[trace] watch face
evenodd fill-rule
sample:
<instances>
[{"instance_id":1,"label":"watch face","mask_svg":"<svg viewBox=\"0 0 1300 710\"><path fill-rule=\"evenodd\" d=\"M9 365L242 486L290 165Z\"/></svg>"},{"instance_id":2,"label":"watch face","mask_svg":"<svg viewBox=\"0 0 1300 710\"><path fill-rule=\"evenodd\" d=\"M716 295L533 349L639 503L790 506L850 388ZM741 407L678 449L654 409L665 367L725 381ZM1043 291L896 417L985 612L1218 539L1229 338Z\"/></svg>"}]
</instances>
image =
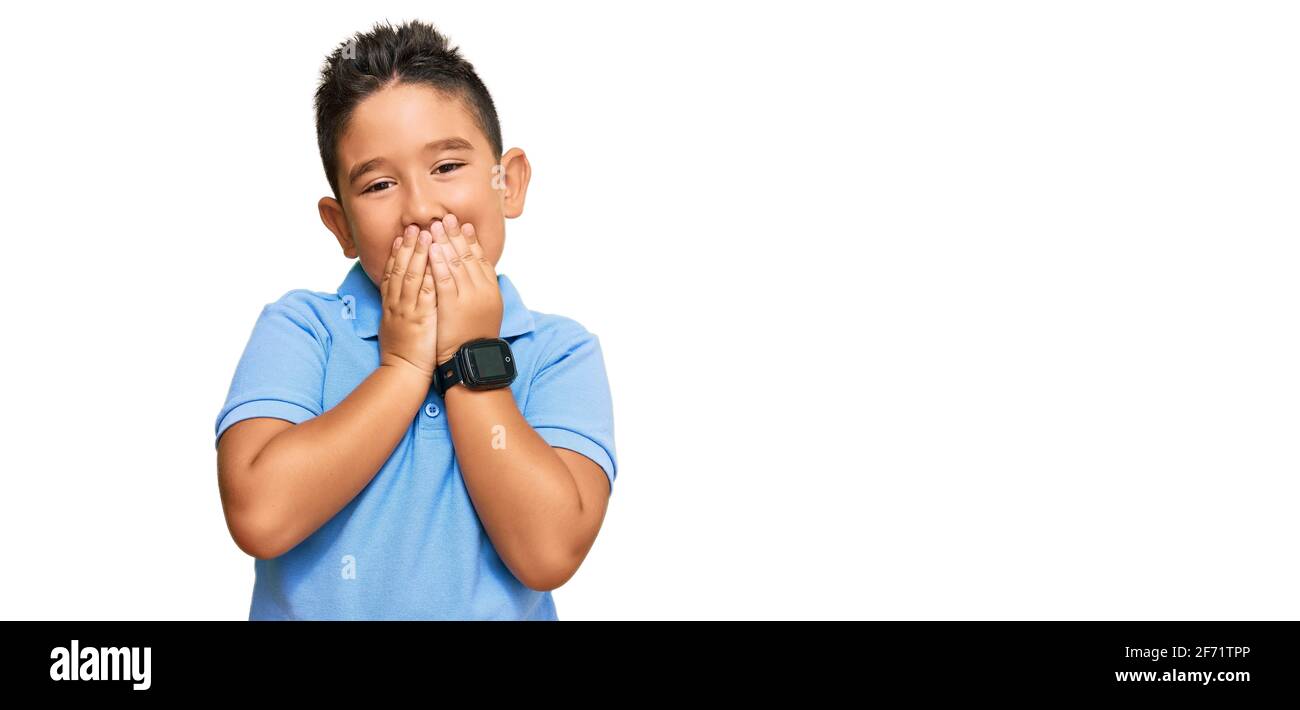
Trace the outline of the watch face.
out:
<instances>
[{"instance_id":1,"label":"watch face","mask_svg":"<svg viewBox=\"0 0 1300 710\"><path fill-rule=\"evenodd\" d=\"M469 358L470 379L479 384L507 384L511 382L516 374L512 355L507 345L500 342L488 342L470 348L468 352Z\"/></svg>"}]
</instances>

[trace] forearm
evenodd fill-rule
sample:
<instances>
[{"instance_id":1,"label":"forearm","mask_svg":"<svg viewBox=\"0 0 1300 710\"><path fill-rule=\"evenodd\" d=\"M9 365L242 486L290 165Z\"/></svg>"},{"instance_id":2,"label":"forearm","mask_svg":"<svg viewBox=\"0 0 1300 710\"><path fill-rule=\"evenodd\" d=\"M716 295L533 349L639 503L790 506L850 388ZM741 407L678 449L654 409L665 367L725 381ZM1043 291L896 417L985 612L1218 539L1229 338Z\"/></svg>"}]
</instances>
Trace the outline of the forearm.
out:
<instances>
[{"instance_id":1,"label":"forearm","mask_svg":"<svg viewBox=\"0 0 1300 710\"><path fill-rule=\"evenodd\" d=\"M554 570L569 567L576 552L575 531L579 528L582 510L579 490L571 472L549 444L524 419L509 388L474 391L457 384L445 394L446 409L457 458L465 484L477 512L500 557L518 578L526 582L546 577Z\"/></svg>"},{"instance_id":2,"label":"forearm","mask_svg":"<svg viewBox=\"0 0 1300 710\"><path fill-rule=\"evenodd\" d=\"M369 483L407 431L428 390L431 379L410 366L382 364L334 408L275 435L249 465L254 507L275 542L272 548L287 552L330 520Z\"/></svg>"}]
</instances>

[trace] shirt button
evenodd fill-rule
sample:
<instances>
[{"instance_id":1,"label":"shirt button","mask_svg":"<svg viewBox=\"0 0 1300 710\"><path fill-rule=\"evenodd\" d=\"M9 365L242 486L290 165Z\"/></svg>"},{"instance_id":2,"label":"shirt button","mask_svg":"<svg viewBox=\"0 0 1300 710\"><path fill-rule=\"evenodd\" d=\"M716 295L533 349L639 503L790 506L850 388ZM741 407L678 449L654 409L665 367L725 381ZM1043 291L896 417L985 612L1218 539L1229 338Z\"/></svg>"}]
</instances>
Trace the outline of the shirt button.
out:
<instances>
[{"instance_id":1,"label":"shirt button","mask_svg":"<svg viewBox=\"0 0 1300 710\"><path fill-rule=\"evenodd\" d=\"M426 415L430 417L437 417L440 412L439 408L436 404L432 403L428 403L424 410Z\"/></svg>"}]
</instances>

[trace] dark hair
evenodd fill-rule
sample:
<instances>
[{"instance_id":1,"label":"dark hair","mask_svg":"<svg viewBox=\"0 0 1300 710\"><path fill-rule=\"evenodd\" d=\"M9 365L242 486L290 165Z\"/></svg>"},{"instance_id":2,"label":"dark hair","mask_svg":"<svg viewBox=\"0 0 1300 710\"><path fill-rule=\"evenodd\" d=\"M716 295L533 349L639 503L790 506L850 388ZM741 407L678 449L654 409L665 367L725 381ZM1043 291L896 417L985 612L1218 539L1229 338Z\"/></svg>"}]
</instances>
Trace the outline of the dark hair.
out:
<instances>
[{"instance_id":1,"label":"dark hair","mask_svg":"<svg viewBox=\"0 0 1300 710\"><path fill-rule=\"evenodd\" d=\"M425 84L448 96L462 100L489 141L494 158L499 161L503 151L500 126L492 98L470 63L431 25L414 19L395 28L387 23L376 23L368 33L357 33L337 46L324 62L315 96L316 127L319 150L328 181L336 199L340 199L337 146L357 105L369 95L393 84Z\"/></svg>"}]
</instances>

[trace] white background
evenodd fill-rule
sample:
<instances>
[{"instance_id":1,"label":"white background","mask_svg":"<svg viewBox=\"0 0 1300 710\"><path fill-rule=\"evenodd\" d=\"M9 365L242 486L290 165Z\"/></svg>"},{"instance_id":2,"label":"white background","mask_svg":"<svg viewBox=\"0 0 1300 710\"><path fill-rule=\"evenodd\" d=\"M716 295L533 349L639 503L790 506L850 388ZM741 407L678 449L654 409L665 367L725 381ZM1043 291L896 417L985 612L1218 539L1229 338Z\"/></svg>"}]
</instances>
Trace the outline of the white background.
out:
<instances>
[{"instance_id":1,"label":"white background","mask_svg":"<svg viewBox=\"0 0 1300 710\"><path fill-rule=\"evenodd\" d=\"M600 336L614 397L619 474L601 535L577 576L554 593L560 619L1297 619L1300 573L1296 558L1300 340L1296 327L1300 166L1300 13L1289 3L1171 2L648 3L640 5L486 2L223 4L201 11L168 4L6 4L0 191L5 229L2 509L5 573L0 616L17 619L247 619L254 564L228 537L217 493L214 422L259 309L292 288L335 289L349 266L314 206L327 189L315 143L311 97L322 58L340 41L380 20L434 21L476 66L498 105L506 145L524 148L534 168L525 216L509 223L502 263L531 309L571 316Z\"/></svg>"}]
</instances>

